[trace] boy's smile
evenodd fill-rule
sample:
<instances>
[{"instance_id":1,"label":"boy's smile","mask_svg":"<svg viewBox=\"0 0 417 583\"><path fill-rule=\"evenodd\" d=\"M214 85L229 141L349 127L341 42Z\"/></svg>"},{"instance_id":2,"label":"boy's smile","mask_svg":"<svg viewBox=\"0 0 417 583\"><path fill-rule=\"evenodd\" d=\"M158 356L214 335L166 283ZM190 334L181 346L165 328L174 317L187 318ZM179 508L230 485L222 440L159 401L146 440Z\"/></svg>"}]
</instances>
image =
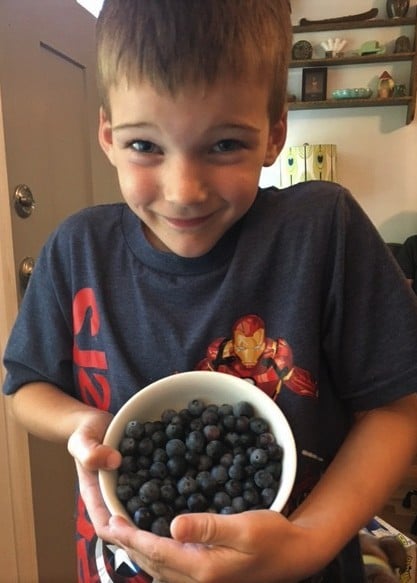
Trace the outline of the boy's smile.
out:
<instances>
[{"instance_id":1,"label":"boy's smile","mask_svg":"<svg viewBox=\"0 0 417 583\"><path fill-rule=\"evenodd\" d=\"M117 170L122 194L126 202L143 223L148 240L155 248L185 257L196 257L208 252L228 229L248 211L256 196L261 168L274 162L284 143L286 134L286 119L285 115L271 129L267 111L268 91L266 85L226 80L205 90L198 86L187 86L176 96L159 92L148 83L129 85L122 83L110 90L111 121L101 112L99 136L102 147Z\"/></svg>"}]
</instances>

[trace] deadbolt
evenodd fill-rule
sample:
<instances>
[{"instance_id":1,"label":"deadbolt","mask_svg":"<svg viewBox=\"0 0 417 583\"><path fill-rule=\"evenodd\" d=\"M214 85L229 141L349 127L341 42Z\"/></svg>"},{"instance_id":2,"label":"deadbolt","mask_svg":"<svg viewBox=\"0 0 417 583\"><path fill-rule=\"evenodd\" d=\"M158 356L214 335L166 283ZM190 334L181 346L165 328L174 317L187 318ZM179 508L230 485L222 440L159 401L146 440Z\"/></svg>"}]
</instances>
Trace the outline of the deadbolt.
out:
<instances>
[{"instance_id":1,"label":"deadbolt","mask_svg":"<svg viewBox=\"0 0 417 583\"><path fill-rule=\"evenodd\" d=\"M34 268L35 262L34 258L29 256L24 258L21 262L19 266L19 278L20 286L22 294L23 294L27 287Z\"/></svg>"},{"instance_id":2,"label":"deadbolt","mask_svg":"<svg viewBox=\"0 0 417 583\"><path fill-rule=\"evenodd\" d=\"M35 201L32 193L29 187L25 184L21 184L16 187L14 194L14 207L16 212L19 217L24 218L29 217L32 213L35 207Z\"/></svg>"}]
</instances>

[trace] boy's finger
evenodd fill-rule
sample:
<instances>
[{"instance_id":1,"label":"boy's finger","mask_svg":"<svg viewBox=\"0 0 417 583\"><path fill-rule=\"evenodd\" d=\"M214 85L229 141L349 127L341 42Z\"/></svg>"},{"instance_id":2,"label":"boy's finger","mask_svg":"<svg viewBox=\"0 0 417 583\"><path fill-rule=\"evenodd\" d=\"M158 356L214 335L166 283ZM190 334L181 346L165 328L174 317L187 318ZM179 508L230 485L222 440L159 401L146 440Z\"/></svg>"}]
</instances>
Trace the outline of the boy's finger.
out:
<instances>
[{"instance_id":1,"label":"boy's finger","mask_svg":"<svg viewBox=\"0 0 417 583\"><path fill-rule=\"evenodd\" d=\"M179 541L184 542L208 545L223 545L237 547L239 530L236 525L236 522L229 517L211 513L198 513L192 514L181 515L175 518L171 525L171 532L174 539Z\"/></svg>"},{"instance_id":2,"label":"boy's finger","mask_svg":"<svg viewBox=\"0 0 417 583\"><path fill-rule=\"evenodd\" d=\"M78 433L74 433L68 440L68 450L74 458L78 460L87 470L94 471L100 469L106 469L110 470L115 469L121 464L121 454L117 451L108 446L102 445L95 440Z\"/></svg>"}]
</instances>

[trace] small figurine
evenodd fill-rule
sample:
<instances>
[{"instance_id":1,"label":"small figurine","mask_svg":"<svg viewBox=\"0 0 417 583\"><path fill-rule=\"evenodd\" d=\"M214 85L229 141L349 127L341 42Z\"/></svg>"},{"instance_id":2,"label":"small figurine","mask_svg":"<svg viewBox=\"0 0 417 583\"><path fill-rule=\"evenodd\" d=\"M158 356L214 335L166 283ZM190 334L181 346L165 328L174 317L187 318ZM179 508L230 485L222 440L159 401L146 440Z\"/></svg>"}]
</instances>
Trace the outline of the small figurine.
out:
<instances>
[{"instance_id":1,"label":"small figurine","mask_svg":"<svg viewBox=\"0 0 417 583\"><path fill-rule=\"evenodd\" d=\"M325 51L326 57L330 58L335 57L339 57L343 56L343 50L347 43L345 39L336 38L334 39L330 38L320 44Z\"/></svg>"},{"instance_id":2,"label":"small figurine","mask_svg":"<svg viewBox=\"0 0 417 583\"><path fill-rule=\"evenodd\" d=\"M391 75L385 70L379 77L378 88L378 98L384 99L392 97L394 92L395 82Z\"/></svg>"},{"instance_id":3,"label":"small figurine","mask_svg":"<svg viewBox=\"0 0 417 583\"><path fill-rule=\"evenodd\" d=\"M386 5L387 14L389 18L397 18L406 16L409 9L410 4L409 0L387 0Z\"/></svg>"},{"instance_id":4,"label":"small figurine","mask_svg":"<svg viewBox=\"0 0 417 583\"><path fill-rule=\"evenodd\" d=\"M407 53L412 51L410 38L404 35L400 35L396 40L395 43L394 53Z\"/></svg>"}]
</instances>

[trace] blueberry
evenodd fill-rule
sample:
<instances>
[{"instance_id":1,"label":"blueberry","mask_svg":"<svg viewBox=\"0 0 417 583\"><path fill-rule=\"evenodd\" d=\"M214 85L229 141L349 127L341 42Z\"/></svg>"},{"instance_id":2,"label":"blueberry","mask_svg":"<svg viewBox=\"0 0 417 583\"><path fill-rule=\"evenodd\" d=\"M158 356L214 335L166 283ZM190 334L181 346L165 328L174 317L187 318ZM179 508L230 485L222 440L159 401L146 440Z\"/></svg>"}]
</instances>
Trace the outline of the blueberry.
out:
<instances>
[{"instance_id":1,"label":"blueberry","mask_svg":"<svg viewBox=\"0 0 417 583\"><path fill-rule=\"evenodd\" d=\"M139 455L143 455L147 456L151 454L152 453L154 449L154 445L152 439L148 436L143 438L138 442L137 447L137 448Z\"/></svg>"},{"instance_id":2,"label":"blueberry","mask_svg":"<svg viewBox=\"0 0 417 583\"><path fill-rule=\"evenodd\" d=\"M232 464L228 469L228 475L230 479L238 480L242 480L243 479L245 475L245 471L243 466L239 464Z\"/></svg>"},{"instance_id":3,"label":"blueberry","mask_svg":"<svg viewBox=\"0 0 417 583\"><path fill-rule=\"evenodd\" d=\"M161 499L165 501L170 503L174 502L177 496L177 491L176 487L172 484L168 483L166 483L161 486L160 491Z\"/></svg>"},{"instance_id":4,"label":"blueberry","mask_svg":"<svg viewBox=\"0 0 417 583\"><path fill-rule=\"evenodd\" d=\"M151 477L153 478L157 478L161 479L165 478L168 474L168 470L166 464L162 462L153 462L153 463L149 469Z\"/></svg>"},{"instance_id":5,"label":"blueberry","mask_svg":"<svg viewBox=\"0 0 417 583\"><path fill-rule=\"evenodd\" d=\"M201 414L201 418L203 425L213 425L217 424L218 419L218 415L217 412L211 409L206 408Z\"/></svg>"},{"instance_id":6,"label":"blueberry","mask_svg":"<svg viewBox=\"0 0 417 583\"><path fill-rule=\"evenodd\" d=\"M222 491L219 491L214 494L213 499L213 505L216 510L220 510L228 506L231 506L232 501L231 498L226 492Z\"/></svg>"},{"instance_id":7,"label":"blueberry","mask_svg":"<svg viewBox=\"0 0 417 583\"><path fill-rule=\"evenodd\" d=\"M170 513L168 505L164 502L160 500L153 502L150 507L152 512L155 516L164 516L168 518L171 513Z\"/></svg>"},{"instance_id":8,"label":"blueberry","mask_svg":"<svg viewBox=\"0 0 417 583\"><path fill-rule=\"evenodd\" d=\"M269 508L272 504L276 496L276 489L270 487L262 489L261 493L261 497L263 505L267 508Z\"/></svg>"},{"instance_id":9,"label":"blueberry","mask_svg":"<svg viewBox=\"0 0 417 583\"><path fill-rule=\"evenodd\" d=\"M225 484L225 491L232 497L230 498L234 498L241 495L243 490L242 486L241 481L233 479L229 479Z\"/></svg>"},{"instance_id":10,"label":"blueberry","mask_svg":"<svg viewBox=\"0 0 417 583\"><path fill-rule=\"evenodd\" d=\"M135 439L137 439L141 438L144 434L145 429L143 424L141 423L137 420L133 420L129 422L128 422L125 429L125 433L126 437L131 437Z\"/></svg>"},{"instance_id":11,"label":"blueberry","mask_svg":"<svg viewBox=\"0 0 417 583\"><path fill-rule=\"evenodd\" d=\"M129 455L133 455L136 451L136 440L132 437L124 437L120 443L119 446L119 450L122 455L122 456Z\"/></svg>"},{"instance_id":12,"label":"blueberry","mask_svg":"<svg viewBox=\"0 0 417 583\"><path fill-rule=\"evenodd\" d=\"M226 415L223 417L222 424L225 429L229 431L231 431L235 429L236 423L236 419L234 415L230 414L231 415Z\"/></svg>"},{"instance_id":13,"label":"blueberry","mask_svg":"<svg viewBox=\"0 0 417 583\"><path fill-rule=\"evenodd\" d=\"M235 432L230 431L224 435L224 440L228 447L234 448L235 447L239 444L239 434Z\"/></svg>"},{"instance_id":14,"label":"blueberry","mask_svg":"<svg viewBox=\"0 0 417 583\"><path fill-rule=\"evenodd\" d=\"M249 489L245 489L243 492L243 498L248 505L249 507L253 507L259 504L259 495L257 491L253 488Z\"/></svg>"},{"instance_id":15,"label":"blueberry","mask_svg":"<svg viewBox=\"0 0 417 583\"><path fill-rule=\"evenodd\" d=\"M198 492L194 492L188 497L187 501L187 505L188 509L192 512L204 512L208 507L208 501L202 493Z\"/></svg>"},{"instance_id":16,"label":"blueberry","mask_svg":"<svg viewBox=\"0 0 417 583\"><path fill-rule=\"evenodd\" d=\"M254 414L254 409L252 405L248 402L244 401L240 401L240 402L234 404L233 407L233 413L236 417L243 416L241 415L251 418Z\"/></svg>"},{"instance_id":17,"label":"blueberry","mask_svg":"<svg viewBox=\"0 0 417 583\"><path fill-rule=\"evenodd\" d=\"M172 438L174 439L171 439L166 443L165 450L169 458L170 457L171 458L175 456L184 456L186 451L186 448L184 442L180 439L176 438Z\"/></svg>"},{"instance_id":18,"label":"blueberry","mask_svg":"<svg viewBox=\"0 0 417 583\"><path fill-rule=\"evenodd\" d=\"M148 456L142 455L137 458L137 463L139 468L144 469L149 469L152 463L153 456L153 452L152 454L152 458Z\"/></svg>"},{"instance_id":19,"label":"blueberry","mask_svg":"<svg viewBox=\"0 0 417 583\"><path fill-rule=\"evenodd\" d=\"M235 431L239 433L244 433L248 431L249 427L249 418L246 416L241 416L236 419L235 427Z\"/></svg>"},{"instance_id":20,"label":"blueberry","mask_svg":"<svg viewBox=\"0 0 417 583\"><path fill-rule=\"evenodd\" d=\"M173 409L168 408L163 411L161 415L161 420L165 425L169 424L174 416L177 415L177 411Z\"/></svg>"},{"instance_id":21,"label":"blueberry","mask_svg":"<svg viewBox=\"0 0 417 583\"><path fill-rule=\"evenodd\" d=\"M184 457L180 456L174 456L168 459L167 464L167 468L170 475L176 477L181 477L185 472L187 468L187 462Z\"/></svg>"},{"instance_id":22,"label":"blueberry","mask_svg":"<svg viewBox=\"0 0 417 583\"><path fill-rule=\"evenodd\" d=\"M178 493L181 495L188 496L197 490L197 483L195 479L190 476L184 476L179 480L177 485Z\"/></svg>"},{"instance_id":23,"label":"blueberry","mask_svg":"<svg viewBox=\"0 0 417 583\"><path fill-rule=\"evenodd\" d=\"M231 515L236 513L232 505L229 505L224 507L219 510L219 513L223 515Z\"/></svg>"},{"instance_id":24,"label":"blueberry","mask_svg":"<svg viewBox=\"0 0 417 583\"><path fill-rule=\"evenodd\" d=\"M127 502L126 504L126 508L131 516L134 517L135 514L137 510L145 506L143 502L137 494L136 496L132 496Z\"/></svg>"},{"instance_id":25,"label":"blueberry","mask_svg":"<svg viewBox=\"0 0 417 583\"><path fill-rule=\"evenodd\" d=\"M261 469L256 472L254 476L254 480L256 485L260 488L264 489L269 487L273 484L274 480L271 474L265 470Z\"/></svg>"},{"instance_id":26,"label":"blueberry","mask_svg":"<svg viewBox=\"0 0 417 583\"><path fill-rule=\"evenodd\" d=\"M238 496L232 499L232 507L236 513L239 513L244 511L248 509L248 505L243 496Z\"/></svg>"},{"instance_id":27,"label":"blueberry","mask_svg":"<svg viewBox=\"0 0 417 583\"><path fill-rule=\"evenodd\" d=\"M263 432L265 433L261 433L258 437L258 446L261 447L266 447L270 445L275 444L276 440L273 434L269 432Z\"/></svg>"},{"instance_id":28,"label":"blueberry","mask_svg":"<svg viewBox=\"0 0 417 583\"><path fill-rule=\"evenodd\" d=\"M265 450L258 448L252 451L250 455L250 463L257 468L260 468L265 467L268 462L269 458L268 459L268 454Z\"/></svg>"},{"instance_id":29,"label":"blueberry","mask_svg":"<svg viewBox=\"0 0 417 583\"><path fill-rule=\"evenodd\" d=\"M143 530L149 530L152 524L153 516L149 509L145 507L140 507L134 514L133 520L135 524L139 528Z\"/></svg>"},{"instance_id":30,"label":"blueberry","mask_svg":"<svg viewBox=\"0 0 417 583\"><path fill-rule=\"evenodd\" d=\"M168 459L168 456L164 448L156 448L153 453L152 456L152 461L157 462L157 461L166 463Z\"/></svg>"},{"instance_id":31,"label":"blueberry","mask_svg":"<svg viewBox=\"0 0 417 583\"><path fill-rule=\"evenodd\" d=\"M224 452L224 446L222 442L218 440L212 440L214 441L209 441L209 442L206 447L206 453L208 457L214 460L219 460Z\"/></svg>"},{"instance_id":32,"label":"blueberry","mask_svg":"<svg viewBox=\"0 0 417 583\"><path fill-rule=\"evenodd\" d=\"M151 481L146 482L140 487L139 491L139 495L141 499L144 503L149 504L159 499L160 497L160 488L153 480L149 480Z\"/></svg>"},{"instance_id":33,"label":"blueberry","mask_svg":"<svg viewBox=\"0 0 417 583\"><path fill-rule=\"evenodd\" d=\"M121 465L119 467L119 472L122 473L129 473L129 472L133 473L137 471L138 470L138 466L136 458L133 456L123 456L121 461Z\"/></svg>"},{"instance_id":34,"label":"blueberry","mask_svg":"<svg viewBox=\"0 0 417 583\"><path fill-rule=\"evenodd\" d=\"M230 465L232 465L234 458L233 454L231 452L227 452L223 454L220 459L220 464L226 467L230 467Z\"/></svg>"},{"instance_id":35,"label":"blueberry","mask_svg":"<svg viewBox=\"0 0 417 583\"><path fill-rule=\"evenodd\" d=\"M183 495L178 495L175 500L174 503L174 509L178 511L181 511L187 508L187 498Z\"/></svg>"},{"instance_id":36,"label":"blueberry","mask_svg":"<svg viewBox=\"0 0 417 583\"><path fill-rule=\"evenodd\" d=\"M170 537L170 526L168 520L164 517L160 516L155 519L152 523L150 528L151 532L159 536L168 537Z\"/></svg>"},{"instance_id":37,"label":"blueberry","mask_svg":"<svg viewBox=\"0 0 417 583\"><path fill-rule=\"evenodd\" d=\"M272 475L275 480L279 480L281 476L282 470L282 466L281 462L272 462L267 465L265 469Z\"/></svg>"},{"instance_id":38,"label":"blueberry","mask_svg":"<svg viewBox=\"0 0 417 583\"><path fill-rule=\"evenodd\" d=\"M208 424L203 427L203 433L207 441L219 440L219 439L221 435L221 430L219 426L217 425L212 424Z\"/></svg>"},{"instance_id":39,"label":"blueberry","mask_svg":"<svg viewBox=\"0 0 417 583\"><path fill-rule=\"evenodd\" d=\"M282 447L278 444L272 444L267 447L269 458L269 459L275 461L281 461L283 456L283 451Z\"/></svg>"},{"instance_id":40,"label":"blueberry","mask_svg":"<svg viewBox=\"0 0 417 583\"><path fill-rule=\"evenodd\" d=\"M227 482L229 478L228 472L226 468L224 466L220 465L216 465L211 469L210 473L212 477L216 482L218 484L223 484Z\"/></svg>"},{"instance_id":41,"label":"blueberry","mask_svg":"<svg viewBox=\"0 0 417 583\"><path fill-rule=\"evenodd\" d=\"M209 471L203 471L196 475L196 479L197 485L200 491L207 496L210 496L214 494L217 488L217 483L215 479L211 475Z\"/></svg>"},{"instance_id":42,"label":"blueberry","mask_svg":"<svg viewBox=\"0 0 417 583\"><path fill-rule=\"evenodd\" d=\"M213 459L213 458L206 454L201 454L200 453L198 462L196 467L198 471L210 470L213 465L214 460Z\"/></svg>"},{"instance_id":43,"label":"blueberry","mask_svg":"<svg viewBox=\"0 0 417 583\"><path fill-rule=\"evenodd\" d=\"M219 408L218 406L218 411L219 417L224 417L228 415L233 415L233 409L232 405L228 404L222 404Z\"/></svg>"},{"instance_id":44,"label":"blueberry","mask_svg":"<svg viewBox=\"0 0 417 583\"><path fill-rule=\"evenodd\" d=\"M202 431L204 427L201 417L196 417L198 418L193 418L190 422L189 427L190 431Z\"/></svg>"},{"instance_id":45,"label":"blueberry","mask_svg":"<svg viewBox=\"0 0 417 583\"><path fill-rule=\"evenodd\" d=\"M174 423L170 422L167 426L165 430L165 432L167 439L176 439L174 438L182 439L184 435L184 430L182 424Z\"/></svg>"},{"instance_id":46,"label":"blueberry","mask_svg":"<svg viewBox=\"0 0 417 583\"><path fill-rule=\"evenodd\" d=\"M134 492L132 488L132 487L127 484L120 485L120 484L116 486L116 493L119 500L123 501L127 501L133 496Z\"/></svg>"},{"instance_id":47,"label":"blueberry","mask_svg":"<svg viewBox=\"0 0 417 583\"><path fill-rule=\"evenodd\" d=\"M195 417L196 417L200 416L205 408L205 405L203 401L199 399L194 399L188 403L188 407L187 407L190 413Z\"/></svg>"},{"instance_id":48,"label":"blueberry","mask_svg":"<svg viewBox=\"0 0 417 583\"><path fill-rule=\"evenodd\" d=\"M250 428L255 434L259 435L268 431L269 427L267 422L265 419L258 417L253 417L250 421Z\"/></svg>"},{"instance_id":49,"label":"blueberry","mask_svg":"<svg viewBox=\"0 0 417 583\"><path fill-rule=\"evenodd\" d=\"M199 431L192 431L186 438L186 445L189 450L200 453L203 452L206 444L206 440L203 433Z\"/></svg>"},{"instance_id":50,"label":"blueberry","mask_svg":"<svg viewBox=\"0 0 417 583\"><path fill-rule=\"evenodd\" d=\"M166 434L164 430L160 429L159 429L153 433L151 437L153 443L155 447L163 447L165 444L167 440Z\"/></svg>"}]
</instances>

